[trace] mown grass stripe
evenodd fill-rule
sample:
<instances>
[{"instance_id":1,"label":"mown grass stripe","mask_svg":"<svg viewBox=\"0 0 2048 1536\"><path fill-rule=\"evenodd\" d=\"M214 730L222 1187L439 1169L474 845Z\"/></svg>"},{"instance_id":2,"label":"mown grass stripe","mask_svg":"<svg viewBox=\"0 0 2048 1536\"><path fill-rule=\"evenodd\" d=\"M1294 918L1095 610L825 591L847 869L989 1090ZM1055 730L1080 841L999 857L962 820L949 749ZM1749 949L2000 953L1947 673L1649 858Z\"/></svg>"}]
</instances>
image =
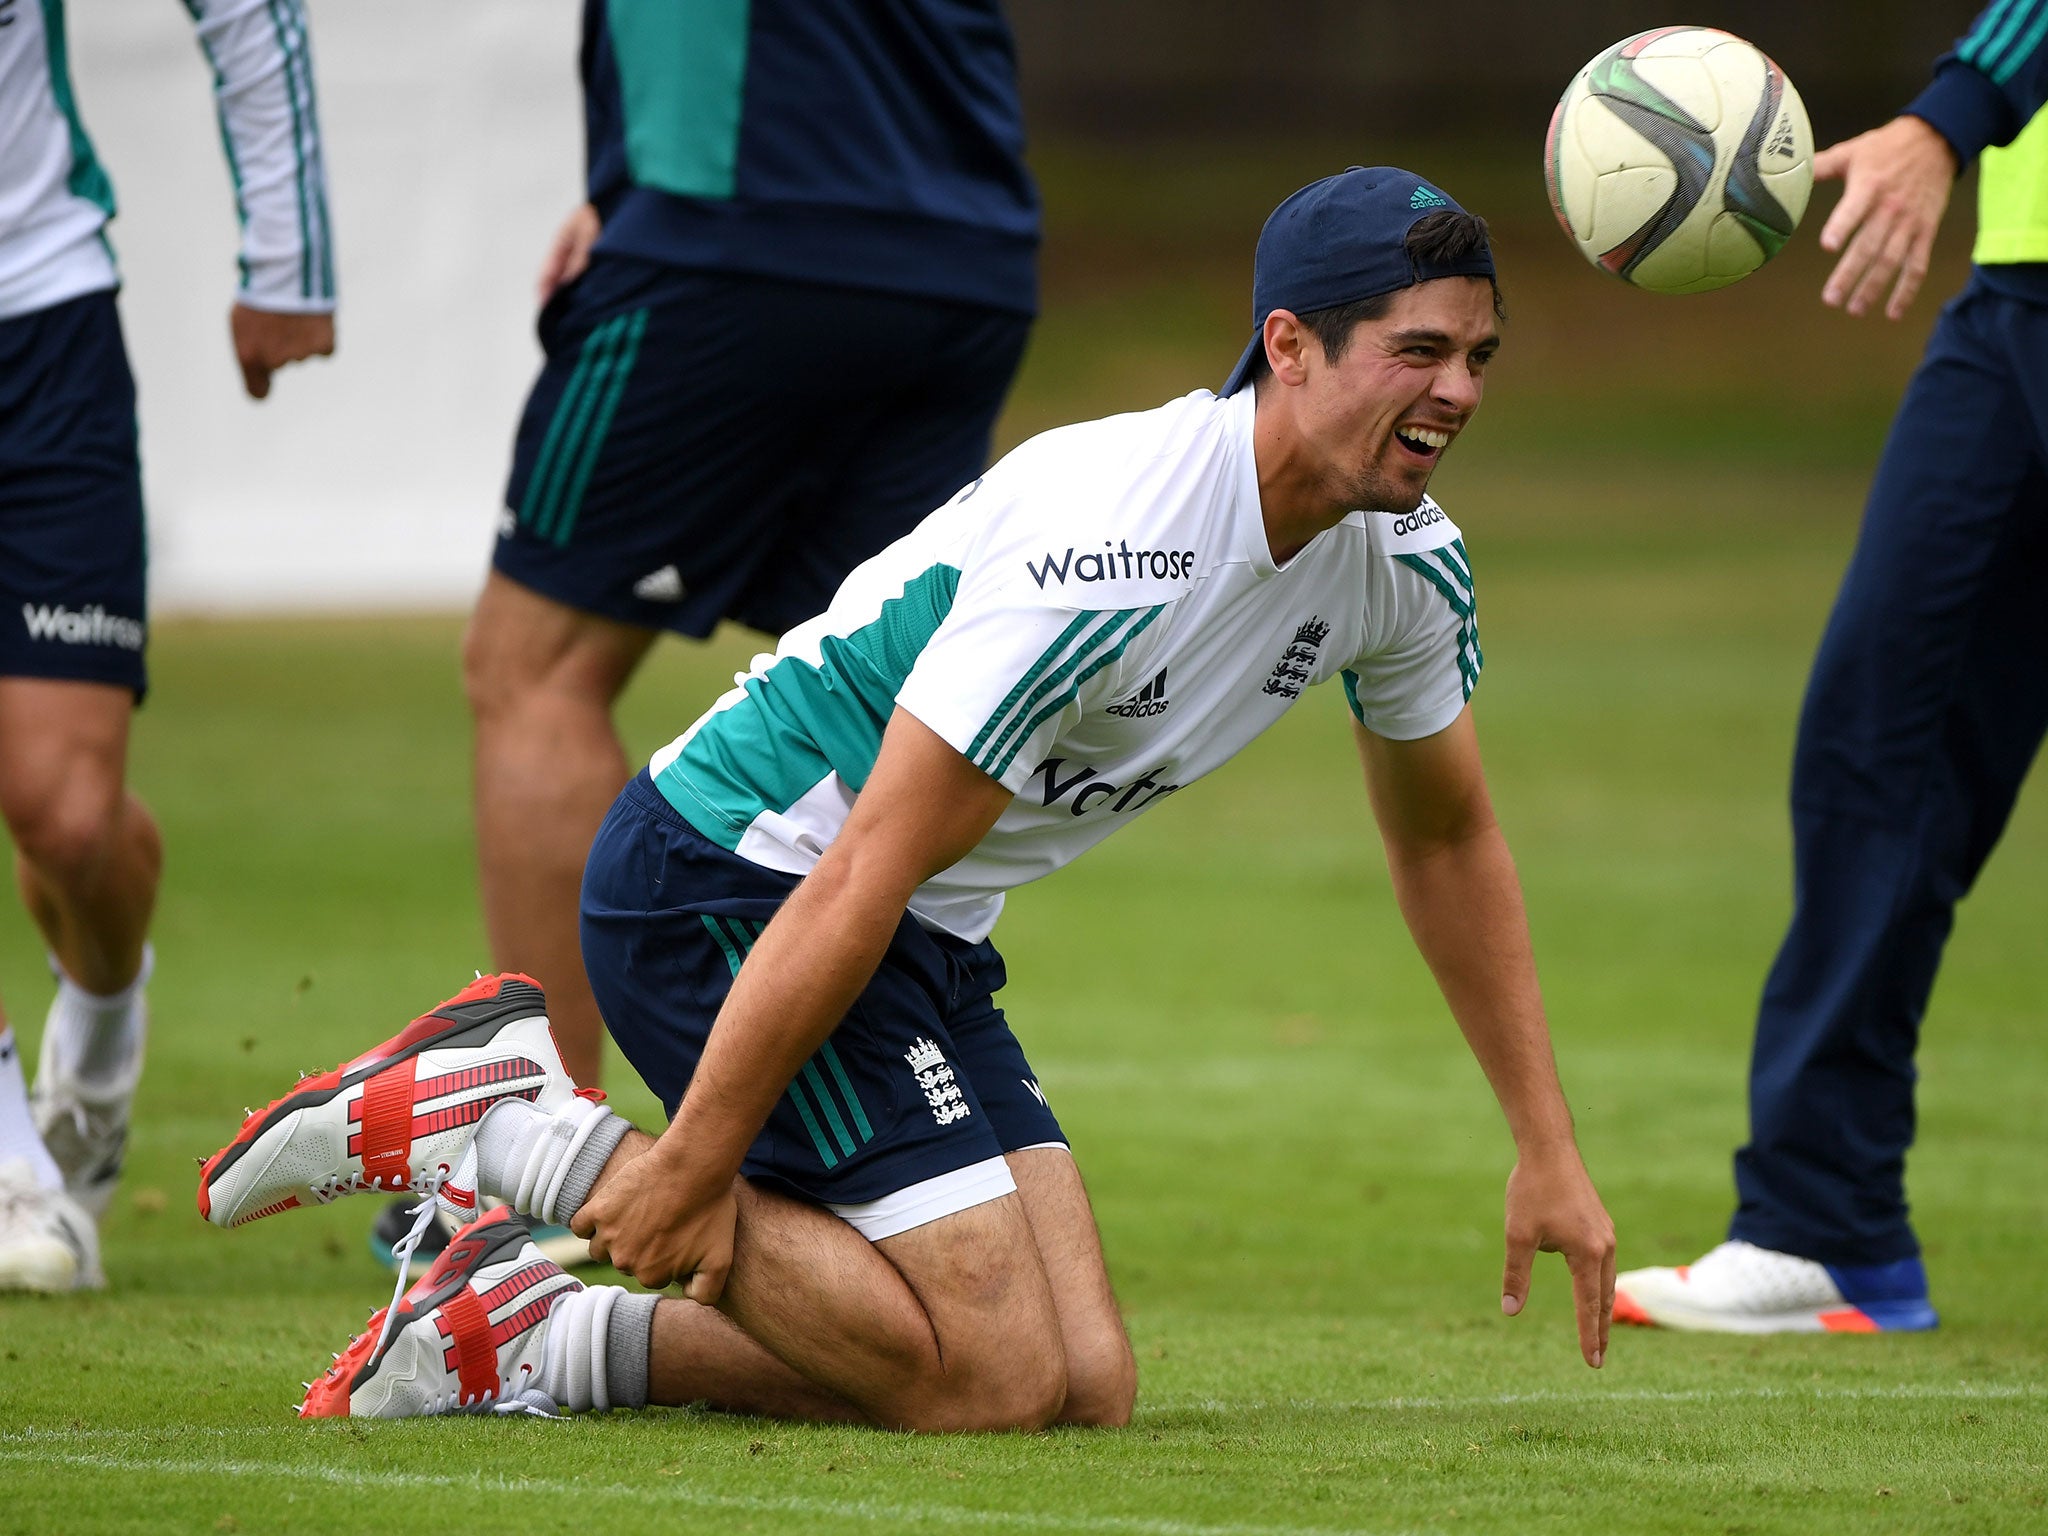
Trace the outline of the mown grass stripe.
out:
<instances>
[{"instance_id":1,"label":"mown grass stripe","mask_svg":"<svg viewBox=\"0 0 2048 1536\"><path fill-rule=\"evenodd\" d=\"M647 327L649 311L643 308L631 312L618 356L613 360L603 399L589 432L579 447L573 475L564 495L552 537L558 547L566 546L573 529L596 462L636 362L641 340Z\"/></svg>"},{"instance_id":2,"label":"mown grass stripe","mask_svg":"<svg viewBox=\"0 0 2048 1536\"><path fill-rule=\"evenodd\" d=\"M563 447L563 440L576 413L577 405L588 386L590 375L602 350L609 322L596 328L585 340L572 373L559 398L546 435L532 467L519 515L521 524L534 527L539 514L543 496Z\"/></svg>"},{"instance_id":3,"label":"mown grass stripe","mask_svg":"<svg viewBox=\"0 0 2048 1536\"><path fill-rule=\"evenodd\" d=\"M862 1143L872 1140L874 1132L864 1113L863 1107L831 1041L827 1039L819 1052L838 1085L857 1126Z\"/></svg>"},{"instance_id":4,"label":"mown grass stripe","mask_svg":"<svg viewBox=\"0 0 2048 1536\"><path fill-rule=\"evenodd\" d=\"M990 737L1046 668L1050 667L1074 637L1094 616L1092 612L1085 611L1078 614L1024 675L989 718L970 745L967 755L972 760L976 760Z\"/></svg>"},{"instance_id":5,"label":"mown grass stripe","mask_svg":"<svg viewBox=\"0 0 2048 1536\"><path fill-rule=\"evenodd\" d=\"M725 1494L664 1475L659 1486L485 1474L430 1474L334 1465L324 1461L152 1458L38 1449L31 1451L0 1450L0 1462L59 1464L104 1471L196 1478L252 1479L281 1486L324 1484L341 1488L446 1491L475 1499L478 1494L571 1499L579 1509L593 1499L612 1499L669 1508L679 1505L761 1515L796 1515L811 1520L853 1520L892 1528L931 1527L1103 1532L1110 1536L1393 1536L1407 1528L1383 1528L1375 1533L1351 1527L1219 1523L1049 1510L1003 1510L944 1504L905 1504L856 1498L837 1500L798 1495ZM292 1425L288 1432L304 1438L318 1433L316 1427Z\"/></svg>"}]
</instances>

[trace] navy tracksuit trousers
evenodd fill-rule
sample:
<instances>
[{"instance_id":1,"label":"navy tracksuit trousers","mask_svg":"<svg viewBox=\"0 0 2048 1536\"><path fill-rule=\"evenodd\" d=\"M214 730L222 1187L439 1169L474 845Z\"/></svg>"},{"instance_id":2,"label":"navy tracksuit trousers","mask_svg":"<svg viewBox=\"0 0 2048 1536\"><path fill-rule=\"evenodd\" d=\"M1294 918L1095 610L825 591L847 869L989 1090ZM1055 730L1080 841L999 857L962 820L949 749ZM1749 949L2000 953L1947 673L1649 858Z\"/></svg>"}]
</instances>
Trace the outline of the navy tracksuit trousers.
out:
<instances>
[{"instance_id":1,"label":"navy tracksuit trousers","mask_svg":"<svg viewBox=\"0 0 2048 1536\"><path fill-rule=\"evenodd\" d=\"M1799 726L1791 794L1795 852L1795 913L1762 995L1750 1077L1751 1140L1734 1158L1739 1201L1730 1236L1836 1265L1886 1264L1918 1254L1903 1189L1904 1156L1914 1136L1915 1046L1956 903L1969 889L2001 832L2048 723L2048 308L1996 293L1979 275L1943 312L1893 424L1866 507L1861 534L1814 664Z\"/></svg>"}]
</instances>

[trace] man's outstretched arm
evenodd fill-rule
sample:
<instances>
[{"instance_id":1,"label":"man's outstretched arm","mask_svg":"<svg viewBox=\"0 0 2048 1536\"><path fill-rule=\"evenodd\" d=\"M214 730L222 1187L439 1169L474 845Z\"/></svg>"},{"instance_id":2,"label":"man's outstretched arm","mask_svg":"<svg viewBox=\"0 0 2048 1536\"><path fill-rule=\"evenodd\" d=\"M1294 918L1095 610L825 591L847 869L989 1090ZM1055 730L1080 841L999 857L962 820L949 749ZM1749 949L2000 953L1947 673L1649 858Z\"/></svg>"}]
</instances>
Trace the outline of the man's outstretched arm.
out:
<instances>
[{"instance_id":1,"label":"man's outstretched arm","mask_svg":"<svg viewBox=\"0 0 2048 1536\"><path fill-rule=\"evenodd\" d=\"M1403 916L1504 1111L1519 1154L1507 1188L1503 1310L1514 1316L1526 1301L1532 1258L1537 1250L1563 1253L1572 1274L1582 1354L1596 1369L1604 1360L1612 1311L1615 1243L1613 1227L1581 1159L1557 1074L1538 987L1519 881L1487 794L1470 707L1448 729L1421 740L1395 742L1355 725L1369 792Z\"/></svg>"},{"instance_id":2,"label":"man's outstretched arm","mask_svg":"<svg viewBox=\"0 0 2048 1536\"><path fill-rule=\"evenodd\" d=\"M273 373L291 362L333 353L335 284L324 162L303 0L185 0L215 79L216 105L241 225L240 280L231 313L231 339L249 396L266 398Z\"/></svg>"},{"instance_id":3,"label":"man's outstretched arm","mask_svg":"<svg viewBox=\"0 0 2048 1536\"><path fill-rule=\"evenodd\" d=\"M651 1149L607 1182L571 1223L579 1235L592 1238L592 1252L653 1288L687 1278L686 1296L708 1305L718 1300L731 1262L734 1216L732 1185L749 1147L791 1079L829 1035L871 979L917 887L973 850L1000 816L1011 794L910 714L899 709L889 725L873 770L835 841L777 914L747 957L711 1030L702 1059L673 1122Z\"/></svg>"}]
</instances>

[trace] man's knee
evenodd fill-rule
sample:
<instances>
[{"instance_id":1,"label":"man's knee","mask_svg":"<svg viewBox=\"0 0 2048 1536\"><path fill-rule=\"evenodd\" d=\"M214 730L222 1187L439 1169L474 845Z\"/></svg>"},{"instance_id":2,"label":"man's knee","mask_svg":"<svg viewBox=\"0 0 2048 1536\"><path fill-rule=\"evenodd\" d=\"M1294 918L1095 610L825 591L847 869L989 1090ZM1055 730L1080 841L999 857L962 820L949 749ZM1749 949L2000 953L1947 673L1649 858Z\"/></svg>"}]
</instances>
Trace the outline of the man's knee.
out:
<instances>
[{"instance_id":1,"label":"man's knee","mask_svg":"<svg viewBox=\"0 0 2048 1536\"><path fill-rule=\"evenodd\" d=\"M517 718L523 712L557 699L576 707L608 709L651 644L653 633L567 607L493 573L465 630L462 654L463 683L473 715L484 725Z\"/></svg>"},{"instance_id":2,"label":"man's knee","mask_svg":"<svg viewBox=\"0 0 2048 1536\"><path fill-rule=\"evenodd\" d=\"M1097 1337L1069 1341L1067 1361L1067 1389L1063 1408L1057 1419L1060 1423L1091 1427L1123 1427L1129 1423L1134 1409L1137 1389L1137 1364L1127 1337L1120 1327Z\"/></svg>"},{"instance_id":3,"label":"man's knee","mask_svg":"<svg viewBox=\"0 0 2048 1536\"><path fill-rule=\"evenodd\" d=\"M899 1406L884 1409L881 1416L890 1426L921 1433L1038 1432L1059 1421L1067 1399L1067 1366L1056 1336L1049 1336L1030 1348L955 1352L935 1379L919 1383Z\"/></svg>"},{"instance_id":4,"label":"man's knee","mask_svg":"<svg viewBox=\"0 0 2048 1536\"><path fill-rule=\"evenodd\" d=\"M40 872L59 881L88 877L110 858L123 814L125 793L120 763L102 763L92 753L69 757L46 772L17 768L0 774L0 808L19 854Z\"/></svg>"}]
</instances>

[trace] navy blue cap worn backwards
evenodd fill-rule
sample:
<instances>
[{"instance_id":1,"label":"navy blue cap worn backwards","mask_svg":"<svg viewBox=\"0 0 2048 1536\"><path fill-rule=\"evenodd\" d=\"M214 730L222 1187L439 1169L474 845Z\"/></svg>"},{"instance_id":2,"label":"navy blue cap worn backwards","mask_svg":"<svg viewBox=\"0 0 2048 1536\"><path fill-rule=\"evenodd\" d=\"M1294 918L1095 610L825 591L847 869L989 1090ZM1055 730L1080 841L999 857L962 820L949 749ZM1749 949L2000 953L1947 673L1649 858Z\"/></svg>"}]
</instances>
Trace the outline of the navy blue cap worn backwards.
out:
<instances>
[{"instance_id":1,"label":"navy blue cap worn backwards","mask_svg":"<svg viewBox=\"0 0 2048 1536\"><path fill-rule=\"evenodd\" d=\"M1416 174L1392 167L1353 167L1301 189L1281 203L1264 225L1255 253L1253 337L1220 392L1228 397L1244 385L1263 350L1262 330L1266 319L1275 308L1305 314L1400 290L1418 283L1443 277L1496 275L1490 251L1485 245L1455 263L1416 262L1404 244L1411 227L1425 215L1444 210L1464 212L1449 196Z\"/></svg>"}]
</instances>

